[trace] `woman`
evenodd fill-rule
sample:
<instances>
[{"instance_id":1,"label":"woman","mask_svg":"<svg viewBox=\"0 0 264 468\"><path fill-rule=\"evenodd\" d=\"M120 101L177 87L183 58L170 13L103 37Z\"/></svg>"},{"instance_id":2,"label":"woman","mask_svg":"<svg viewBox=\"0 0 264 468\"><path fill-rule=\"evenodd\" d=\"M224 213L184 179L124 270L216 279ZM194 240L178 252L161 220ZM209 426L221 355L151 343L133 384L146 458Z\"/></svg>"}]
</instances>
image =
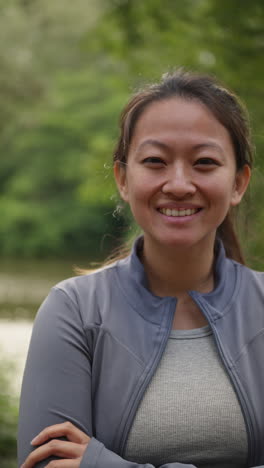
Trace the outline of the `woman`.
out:
<instances>
[{"instance_id":1,"label":"woman","mask_svg":"<svg viewBox=\"0 0 264 468\"><path fill-rule=\"evenodd\" d=\"M136 240L131 254L92 274L67 280L54 287L38 313L35 323L22 388L19 431L19 467L26 458L23 468L39 467L60 468L179 468L183 466L219 468L264 466L264 365L264 274L255 272L244 266L242 254L232 223L232 211L240 203L249 183L252 154L247 120L243 109L235 96L208 77L178 71L163 77L161 83L146 88L131 99L121 116L121 134L114 157L114 173L121 197L129 206L144 235Z\"/></svg>"}]
</instances>

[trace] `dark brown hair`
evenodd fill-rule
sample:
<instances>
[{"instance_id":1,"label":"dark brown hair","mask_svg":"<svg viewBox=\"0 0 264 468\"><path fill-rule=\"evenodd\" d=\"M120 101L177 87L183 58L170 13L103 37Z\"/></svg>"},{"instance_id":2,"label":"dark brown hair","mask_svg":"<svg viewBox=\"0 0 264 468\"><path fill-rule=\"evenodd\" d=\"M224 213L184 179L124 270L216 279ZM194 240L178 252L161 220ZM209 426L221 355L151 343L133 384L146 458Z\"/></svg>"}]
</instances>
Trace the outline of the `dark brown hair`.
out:
<instances>
[{"instance_id":1,"label":"dark brown hair","mask_svg":"<svg viewBox=\"0 0 264 468\"><path fill-rule=\"evenodd\" d=\"M138 120L148 105L156 101L167 100L171 98L178 97L191 100L197 100L204 104L212 113L215 117L228 131L233 145L235 154L237 171L241 170L246 165L252 168L253 158L253 147L251 141L249 122L247 112L245 108L236 95L218 83L213 77L205 75L189 72L179 69L174 72L163 75L161 81L147 86L132 97L122 112L120 120L120 134L114 154L114 162L126 163L129 149L135 126ZM225 247L227 256L243 264L244 262L242 251L234 224L234 210L230 210L222 223L217 230L217 236L222 240Z\"/></svg>"}]
</instances>

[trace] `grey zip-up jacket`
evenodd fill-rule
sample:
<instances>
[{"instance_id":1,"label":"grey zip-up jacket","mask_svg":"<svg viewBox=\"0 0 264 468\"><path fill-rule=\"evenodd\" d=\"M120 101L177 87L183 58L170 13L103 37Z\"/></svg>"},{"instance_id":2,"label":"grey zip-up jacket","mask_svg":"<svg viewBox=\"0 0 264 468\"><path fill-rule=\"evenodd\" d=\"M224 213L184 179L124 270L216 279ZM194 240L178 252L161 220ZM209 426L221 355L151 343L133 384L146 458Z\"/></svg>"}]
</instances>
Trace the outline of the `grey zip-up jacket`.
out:
<instances>
[{"instance_id":1,"label":"grey zip-up jacket","mask_svg":"<svg viewBox=\"0 0 264 468\"><path fill-rule=\"evenodd\" d=\"M92 437L81 462L81 468L153 468L152 464L139 464L124 460L122 456L130 429L138 406L163 354L171 330L177 299L172 297L156 297L147 289L145 272L134 247L132 254L127 258L91 274L63 281L53 288L41 307L36 317L24 376L21 399L18 438L18 461L20 466L31 450L30 441L44 427L69 420ZM264 273L255 272L227 258L221 243L215 264L216 286L213 292L205 294L192 291L188 292L210 323L219 353L237 394L246 424L249 450L248 467L264 465ZM168 463L159 468L185 468L194 466L179 463L176 459L174 463ZM44 467L51 458L37 464L36 468Z\"/></svg>"}]
</instances>

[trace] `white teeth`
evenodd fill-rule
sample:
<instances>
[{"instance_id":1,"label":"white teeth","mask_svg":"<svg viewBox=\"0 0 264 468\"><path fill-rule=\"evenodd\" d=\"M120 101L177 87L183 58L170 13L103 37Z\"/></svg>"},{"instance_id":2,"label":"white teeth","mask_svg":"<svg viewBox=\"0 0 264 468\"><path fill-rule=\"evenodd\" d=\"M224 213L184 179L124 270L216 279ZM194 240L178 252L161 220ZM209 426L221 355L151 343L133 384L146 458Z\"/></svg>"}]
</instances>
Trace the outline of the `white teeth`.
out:
<instances>
[{"instance_id":1,"label":"white teeth","mask_svg":"<svg viewBox=\"0 0 264 468\"><path fill-rule=\"evenodd\" d=\"M197 209L184 209L182 210L172 209L161 208L160 210L164 215L169 216L178 217L189 216L197 212L199 210Z\"/></svg>"}]
</instances>

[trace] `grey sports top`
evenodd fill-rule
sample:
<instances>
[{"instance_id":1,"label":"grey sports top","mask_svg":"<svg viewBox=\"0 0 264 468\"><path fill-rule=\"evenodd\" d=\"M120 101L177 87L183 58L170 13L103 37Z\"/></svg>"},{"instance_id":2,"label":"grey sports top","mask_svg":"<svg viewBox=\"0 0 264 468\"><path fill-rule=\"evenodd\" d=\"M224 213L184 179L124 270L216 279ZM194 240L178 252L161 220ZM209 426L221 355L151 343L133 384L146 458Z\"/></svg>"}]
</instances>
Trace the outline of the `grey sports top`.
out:
<instances>
[{"instance_id":1,"label":"grey sports top","mask_svg":"<svg viewBox=\"0 0 264 468\"><path fill-rule=\"evenodd\" d=\"M192 330L172 330L167 346L159 366L146 392L138 410L128 439L124 458L139 463L152 463L155 467L176 460L183 463L192 463L199 467L222 468L241 468L246 466L247 456L247 437L245 425L240 406L233 388L219 357L209 325L203 328Z\"/></svg>"}]
</instances>

